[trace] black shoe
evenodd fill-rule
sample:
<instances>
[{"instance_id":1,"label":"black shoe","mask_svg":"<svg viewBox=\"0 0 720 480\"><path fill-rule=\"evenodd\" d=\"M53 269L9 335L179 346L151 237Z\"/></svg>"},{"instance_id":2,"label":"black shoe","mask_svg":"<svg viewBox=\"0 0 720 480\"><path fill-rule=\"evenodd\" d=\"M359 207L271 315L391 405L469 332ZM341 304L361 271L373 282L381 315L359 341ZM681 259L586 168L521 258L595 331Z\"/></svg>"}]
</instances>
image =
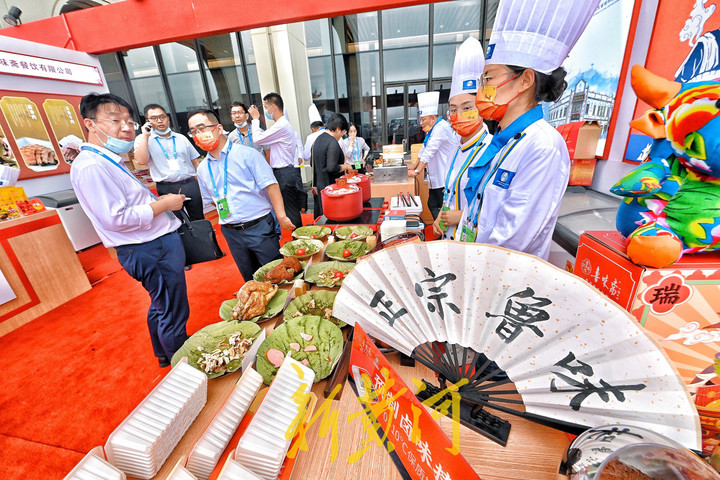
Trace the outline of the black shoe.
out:
<instances>
[{"instance_id":1,"label":"black shoe","mask_svg":"<svg viewBox=\"0 0 720 480\"><path fill-rule=\"evenodd\" d=\"M167 357L158 357L158 362L160 367L163 368L170 366L171 362L170 361Z\"/></svg>"},{"instance_id":2,"label":"black shoe","mask_svg":"<svg viewBox=\"0 0 720 480\"><path fill-rule=\"evenodd\" d=\"M190 270L192 269L192 265L186 265L184 268L185 271Z\"/></svg>"}]
</instances>

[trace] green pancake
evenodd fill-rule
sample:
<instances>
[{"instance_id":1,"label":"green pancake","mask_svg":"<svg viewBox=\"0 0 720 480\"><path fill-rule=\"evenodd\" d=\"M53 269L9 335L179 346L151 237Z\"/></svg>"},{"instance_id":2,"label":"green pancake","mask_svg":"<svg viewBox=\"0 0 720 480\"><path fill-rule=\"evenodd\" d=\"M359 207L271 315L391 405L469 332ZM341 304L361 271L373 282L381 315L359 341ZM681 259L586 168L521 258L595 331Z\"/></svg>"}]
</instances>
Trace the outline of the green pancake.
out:
<instances>
[{"instance_id":1,"label":"green pancake","mask_svg":"<svg viewBox=\"0 0 720 480\"><path fill-rule=\"evenodd\" d=\"M343 278L357 265L353 262L330 261L311 264L305 271L304 278L307 282L313 283L319 286L328 287L339 287L342 283L342 279L334 279L333 272L337 270L342 271L344 275Z\"/></svg>"},{"instance_id":2,"label":"green pancake","mask_svg":"<svg viewBox=\"0 0 720 480\"><path fill-rule=\"evenodd\" d=\"M304 258L315 254L321 251L324 245L322 241L314 239L299 239L285 243L280 249L280 253L285 256L293 256L299 258ZM296 251L301 248L305 249L306 253L302 255L298 255Z\"/></svg>"},{"instance_id":3,"label":"green pancake","mask_svg":"<svg viewBox=\"0 0 720 480\"><path fill-rule=\"evenodd\" d=\"M170 363L174 367L183 357L187 357L190 365L206 374L211 379L233 372L241 367L242 358L235 359L222 366L220 371L206 372L201 366L203 359L203 354L210 354L217 349L226 350L230 347L228 340L230 336L236 333L241 333L243 339L251 338L256 339L262 329L257 324L250 322L220 322L206 326L193 334L173 356Z\"/></svg>"},{"instance_id":4,"label":"green pancake","mask_svg":"<svg viewBox=\"0 0 720 480\"><path fill-rule=\"evenodd\" d=\"M266 384L270 384L274 378L278 370L268 359L266 355L269 349L275 349L285 354L290 351L292 358L301 362L307 358L308 366L316 373L315 382L328 377L331 373L343 349L344 341L340 328L331 322L320 317L311 315L306 315L294 318L282 324L271 332L259 348L257 356L256 369L263 377ZM316 347L317 351L305 352L305 348L312 345ZM299 351L294 350L290 346L291 342L299 344ZM305 340L301 334L313 335L311 340Z\"/></svg>"},{"instance_id":5,"label":"green pancake","mask_svg":"<svg viewBox=\"0 0 720 480\"><path fill-rule=\"evenodd\" d=\"M297 239L311 239L311 235L316 236L313 238L320 240L331 233L331 229L327 227L323 226L317 226L309 225L307 226L300 227L292 231L292 236Z\"/></svg>"},{"instance_id":6,"label":"green pancake","mask_svg":"<svg viewBox=\"0 0 720 480\"><path fill-rule=\"evenodd\" d=\"M265 282L264 275L281 263L284 259L279 259L270 262L264 265L257 270L253 275L253 280L260 282ZM283 284L292 283L292 281L301 278L304 271L307 266L307 261L301 261L302 271L298 272L294 278L290 281L283 281L278 284Z\"/></svg>"},{"instance_id":7,"label":"green pancake","mask_svg":"<svg viewBox=\"0 0 720 480\"><path fill-rule=\"evenodd\" d=\"M325 251L325 255L330 258L341 261L353 261L369 252L369 246L365 241L349 240L343 240L332 243L327 246ZM349 250L351 254L347 257L342 256L345 249Z\"/></svg>"},{"instance_id":8,"label":"green pancake","mask_svg":"<svg viewBox=\"0 0 720 480\"><path fill-rule=\"evenodd\" d=\"M282 289L278 289L278 290L268 303L266 307L265 313L254 317L249 320L251 322L257 322L261 319L271 318L281 313L288 295L288 290ZM219 310L219 316L224 320L230 322L240 321L232 319L232 310L238 302L237 298L223 301Z\"/></svg>"},{"instance_id":9,"label":"green pancake","mask_svg":"<svg viewBox=\"0 0 720 480\"><path fill-rule=\"evenodd\" d=\"M337 292L333 291L319 290L307 293L292 300L288 305L283 315L285 321L304 315L313 315L322 317L326 319L343 328L346 324L333 316L327 318L326 313L326 309L332 310Z\"/></svg>"},{"instance_id":10,"label":"green pancake","mask_svg":"<svg viewBox=\"0 0 720 480\"><path fill-rule=\"evenodd\" d=\"M360 240L372 235L373 235L373 231L370 227L359 225L354 226L348 226L337 228L335 231L335 236L340 239L344 240L347 239ZM351 238L351 236L355 232L356 236Z\"/></svg>"}]
</instances>

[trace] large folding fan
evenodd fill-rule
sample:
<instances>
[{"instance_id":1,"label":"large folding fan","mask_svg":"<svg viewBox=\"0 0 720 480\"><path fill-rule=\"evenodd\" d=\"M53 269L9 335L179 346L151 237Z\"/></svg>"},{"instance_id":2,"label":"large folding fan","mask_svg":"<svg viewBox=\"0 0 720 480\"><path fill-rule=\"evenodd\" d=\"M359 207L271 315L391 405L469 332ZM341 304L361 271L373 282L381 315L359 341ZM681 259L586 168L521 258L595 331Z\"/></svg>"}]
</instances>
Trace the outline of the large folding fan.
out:
<instances>
[{"instance_id":1,"label":"large folding fan","mask_svg":"<svg viewBox=\"0 0 720 480\"><path fill-rule=\"evenodd\" d=\"M505 421L490 414L486 408L512 413L550 426L577 433L594 426L620 423L640 426L670 437L688 448L700 448L700 428L696 410L683 381L662 350L627 312L583 280L535 257L497 247L448 241L411 243L378 252L362 262L346 277L335 301L334 316L352 325L359 323L369 335L416 359L437 373L442 386L468 380L459 390L465 409L471 408L472 423L485 414L493 417L485 422L500 427ZM484 432L504 444L503 432Z\"/></svg>"}]
</instances>

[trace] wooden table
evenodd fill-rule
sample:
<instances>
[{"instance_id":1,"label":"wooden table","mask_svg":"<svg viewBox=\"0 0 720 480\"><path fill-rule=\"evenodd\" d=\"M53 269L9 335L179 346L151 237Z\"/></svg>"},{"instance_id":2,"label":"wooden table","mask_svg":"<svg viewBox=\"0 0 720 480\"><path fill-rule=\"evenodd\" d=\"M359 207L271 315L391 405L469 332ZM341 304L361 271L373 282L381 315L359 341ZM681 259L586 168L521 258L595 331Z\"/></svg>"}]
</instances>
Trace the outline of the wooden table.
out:
<instances>
[{"instance_id":1,"label":"wooden table","mask_svg":"<svg viewBox=\"0 0 720 480\"><path fill-rule=\"evenodd\" d=\"M17 297L7 303L0 305L0 336L4 335L88 290L92 287L55 209L32 215L12 220L0 222L0 268Z\"/></svg>"},{"instance_id":2,"label":"wooden table","mask_svg":"<svg viewBox=\"0 0 720 480\"><path fill-rule=\"evenodd\" d=\"M558 474L560 461L571 440L565 433L506 414L492 412L511 421L512 427L507 446L503 447L460 425L460 452L483 480L558 480L567 478ZM353 480L371 478L394 480L402 478L386 451L375 444L356 463L348 464L348 457L360 448L368 438L359 417L348 423L348 417L363 410L361 406L347 380L340 396L331 403L331 408L338 411L337 439L337 460L331 461L333 452L332 435L328 434L325 438L319 438L320 418L309 429L307 435L309 450L299 454L290 478L300 480L312 479ZM165 480L178 461L190 453L193 447L231 392L240 376L240 371L209 381L207 404L154 479ZM399 353L390 353L387 359L411 389L415 390L411 377L435 382L435 373L416 362L416 367L400 366ZM313 391L318 397L316 412L324 400L325 380L314 385ZM443 416L438 422L450 439L452 434L452 420ZM221 457L220 463L224 463L236 444L232 441ZM262 323L269 333L280 317ZM310 264L323 260L323 251L311 258Z\"/></svg>"}]
</instances>

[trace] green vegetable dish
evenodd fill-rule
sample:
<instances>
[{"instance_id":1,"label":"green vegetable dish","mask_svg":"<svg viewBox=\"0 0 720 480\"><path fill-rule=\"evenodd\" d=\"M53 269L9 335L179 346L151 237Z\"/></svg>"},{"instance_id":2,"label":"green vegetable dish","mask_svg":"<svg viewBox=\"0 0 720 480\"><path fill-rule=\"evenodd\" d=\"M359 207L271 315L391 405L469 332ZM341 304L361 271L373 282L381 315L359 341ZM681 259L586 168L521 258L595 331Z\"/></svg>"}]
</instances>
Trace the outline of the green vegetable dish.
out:
<instances>
[{"instance_id":1,"label":"green vegetable dish","mask_svg":"<svg viewBox=\"0 0 720 480\"><path fill-rule=\"evenodd\" d=\"M339 327L328 321L318 316L306 315L289 320L273 330L259 348L257 356L256 370L263 376L265 383L270 384L274 378L287 353L291 354L292 358L300 362L314 371L316 382L329 376L342 352L344 341Z\"/></svg>"},{"instance_id":2,"label":"green vegetable dish","mask_svg":"<svg viewBox=\"0 0 720 480\"><path fill-rule=\"evenodd\" d=\"M253 280L260 282L266 281L264 276L283 261L283 259L279 259L270 262L264 265L257 270L253 275ZM292 279L294 280L298 279L302 277L303 272L301 271ZM304 271L307 266L307 261L300 261ZM287 281L283 280L277 284L283 284L292 283L292 281Z\"/></svg>"},{"instance_id":3,"label":"green vegetable dish","mask_svg":"<svg viewBox=\"0 0 720 480\"><path fill-rule=\"evenodd\" d=\"M326 256L333 259L343 261L353 261L369 252L369 246L366 242L353 240L344 240L329 244L326 248L325 253Z\"/></svg>"},{"instance_id":4,"label":"green vegetable dish","mask_svg":"<svg viewBox=\"0 0 720 480\"><path fill-rule=\"evenodd\" d=\"M288 290L279 289L276 293L268 303L267 302L265 313L254 317L249 320L251 322L257 322L262 319L266 319L271 318L281 313L288 295ZM238 301L238 298L223 301L219 310L219 315L224 321L233 322L237 321L232 318L232 311Z\"/></svg>"},{"instance_id":5,"label":"green vegetable dish","mask_svg":"<svg viewBox=\"0 0 720 480\"><path fill-rule=\"evenodd\" d=\"M360 240L372 235L373 235L373 231L371 228L364 226L346 226L335 229L335 233L336 237L343 240L350 239L356 240Z\"/></svg>"},{"instance_id":6,"label":"green vegetable dish","mask_svg":"<svg viewBox=\"0 0 720 480\"><path fill-rule=\"evenodd\" d=\"M288 321L294 318L305 315L313 315L322 317L341 327L345 326L346 324L333 316L333 306L337 292L333 291L318 290L307 293L292 300L285 309L283 316L284 320Z\"/></svg>"},{"instance_id":7,"label":"green vegetable dish","mask_svg":"<svg viewBox=\"0 0 720 480\"><path fill-rule=\"evenodd\" d=\"M323 241L311 239L309 240L300 239L285 243L280 249L280 253L285 256L293 256L299 258L303 258L311 256L321 251L323 247Z\"/></svg>"},{"instance_id":8,"label":"green vegetable dish","mask_svg":"<svg viewBox=\"0 0 720 480\"><path fill-rule=\"evenodd\" d=\"M234 322L220 322L206 326L192 335L172 357L170 364L174 367L183 357L187 357L189 365L203 372L211 379L236 371L241 367L242 360L261 330L257 324L250 322Z\"/></svg>"},{"instance_id":9,"label":"green vegetable dish","mask_svg":"<svg viewBox=\"0 0 720 480\"><path fill-rule=\"evenodd\" d=\"M309 225L307 226L300 227L292 231L292 236L297 239L316 239L320 240L322 239L331 233L331 229L327 227L323 226L315 226Z\"/></svg>"},{"instance_id":10,"label":"green vegetable dish","mask_svg":"<svg viewBox=\"0 0 720 480\"><path fill-rule=\"evenodd\" d=\"M304 279L319 286L328 287L340 287L344 278L355 266L354 262L329 261L312 264L305 271Z\"/></svg>"}]
</instances>

